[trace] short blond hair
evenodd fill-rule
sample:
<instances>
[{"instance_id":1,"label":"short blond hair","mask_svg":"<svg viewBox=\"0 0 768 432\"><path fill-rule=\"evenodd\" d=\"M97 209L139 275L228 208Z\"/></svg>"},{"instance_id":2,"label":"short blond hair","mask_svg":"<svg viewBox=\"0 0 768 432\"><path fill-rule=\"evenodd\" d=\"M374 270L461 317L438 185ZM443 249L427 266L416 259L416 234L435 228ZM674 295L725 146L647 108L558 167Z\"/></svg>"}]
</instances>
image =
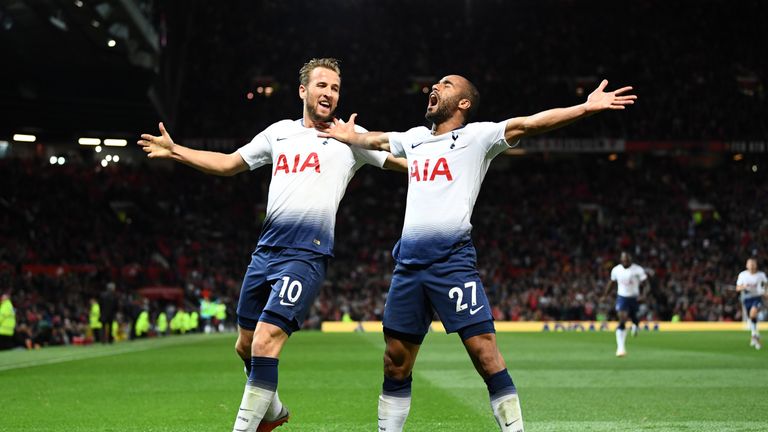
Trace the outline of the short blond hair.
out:
<instances>
[{"instance_id":1,"label":"short blond hair","mask_svg":"<svg viewBox=\"0 0 768 432\"><path fill-rule=\"evenodd\" d=\"M322 67L334 71L341 77L341 72L338 59L332 58L313 58L303 65L299 72L300 84L305 86L308 85L310 75L315 68Z\"/></svg>"}]
</instances>

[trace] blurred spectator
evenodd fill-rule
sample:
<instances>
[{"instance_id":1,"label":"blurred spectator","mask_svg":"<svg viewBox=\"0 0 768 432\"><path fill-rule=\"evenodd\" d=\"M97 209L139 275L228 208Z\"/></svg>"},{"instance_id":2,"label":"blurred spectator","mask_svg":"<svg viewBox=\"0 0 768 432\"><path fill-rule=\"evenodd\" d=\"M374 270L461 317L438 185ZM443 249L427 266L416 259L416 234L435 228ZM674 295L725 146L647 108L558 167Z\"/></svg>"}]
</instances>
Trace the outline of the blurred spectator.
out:
<instances>
[{"instance_id":1,"label":"blurred spectator","mask_svg":"<svg viewBox=\"0 0 768 432\"><path fill-rule=\"evenodd\" d=\"M102 339L102 343L113 343L114 339L112 330L118 308L118 300L115 292L116 286L114 282L109 282L106 286L106 290L102 292L99 300L99 304L101 315L101 321L104 332Z\"/></svg>"}]
</instances>

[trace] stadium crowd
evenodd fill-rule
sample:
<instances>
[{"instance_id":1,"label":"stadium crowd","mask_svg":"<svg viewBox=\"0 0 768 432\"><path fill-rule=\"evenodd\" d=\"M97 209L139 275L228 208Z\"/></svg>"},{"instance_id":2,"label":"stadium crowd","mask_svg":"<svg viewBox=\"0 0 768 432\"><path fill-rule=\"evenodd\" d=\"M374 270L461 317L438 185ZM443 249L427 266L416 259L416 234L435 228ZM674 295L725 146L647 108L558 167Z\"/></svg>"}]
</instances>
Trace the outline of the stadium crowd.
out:
<instances>
[{"instance_id":1,"label":"stadium crowd","mask_svg":"<svg viewBox=\"0 0 768 432\"><path fill-rule=\"evenodd\" d=\"M739 320L742 314L736 295L728 291L748 256L765 252L768 224L764 207L747 204L768 193L768 181L746 161L722 163L704 168L685 160L645 155L622 156L615 160L594 156L503 156L489 172L473 218L474 236L482 276L497 320L596 320L610 318L614 296L602 296L609 273L621 250L628 250L651 274L651 293L645 299L643 313L646 319ZM229 326L250 251L254 248L263 216L269 173L267 169L226 179L205 176L182 166L171 170L149 166L114 165L104 169L73 165L57 166L32 159L2 161L0 226L0 291L10 291L17 317L17 332L40 345L66 343L87 333L89 299L96 298L110 280L116 284L121 306L118 320L129 324L145 306L139 288L166 286L183 288L183 298L173 304L195 311L204 291L228 304ZM366 168L351 182L337 218L336 258L306 326L317 327L323 320L380 320L393 264L391 249L400 234L407 182L406 176ZM153 320L168 302L153 301L148 307Z\"/></svg>"},{"instance_id":2,"label":"stadium crowd","mask_svg":"<svg viewBox=\"0 0 768 432\"><path fill-rule=\"evenodd\" d=\"M766 40L760 1L699 3L644 0L630 3L561 1L520 3L453 0L353 2L324 0L320 3L271 1L242 3L236 10L210 2L159 2L155 11L163 45L163 69L172 71L176 100L169 104L174 137L226 137L225 142L244 142L281 116L300 115L296 91L298 66L311 57L338 56L342 61L344 83L339 115L359 112L361 124L372 129L405 130L423 119L425 88L445 73L462 73L474 80L483 95L479 117L493 120L579 102L603 76L635 87L641 101L622 115L603 115L553 133L559 137L690 141L763 139L768 133L766 119L765 61L756 40ZM600 155L501 156L491 167L472 220L481 273L498 320L604 319L612 315L613 297L602 296L610 269L624 249L651 273L651 293L644 299L643 314L647 319L740 320L742 315L736 296L728 290L749 255L765 257L768 218L757 200L768 192L761 159L732 161L729 154L674 156L620 153L613 162ZM257 240L264 211L270 171L264 169L230 178L207 177L184 167L114 164L104 168L80 164L52 165L38 158L0 159L0 292L10 292L17 319L16 332L34 344L68 343L88 333L89 302L111 282L116 283L122 323L130 323L146 308L154 320L169 302L154 300L146 307L138 290L148 287L177 287L184 292L174 307L196 310L205 292L228 305L228 324L232 325L241 279ZM393 265L391 251L402 227L407 177L366 168L349 186L337 219L336 255L307 325L316 328L323 320L380 320ZM306 10L329 7L346 30L328 32L328 20L305 20ZM435 8L452 10L456 18L449 22L429 18ZM623 23L608 38L604 22Z\"/></svg>"}]
</instances>

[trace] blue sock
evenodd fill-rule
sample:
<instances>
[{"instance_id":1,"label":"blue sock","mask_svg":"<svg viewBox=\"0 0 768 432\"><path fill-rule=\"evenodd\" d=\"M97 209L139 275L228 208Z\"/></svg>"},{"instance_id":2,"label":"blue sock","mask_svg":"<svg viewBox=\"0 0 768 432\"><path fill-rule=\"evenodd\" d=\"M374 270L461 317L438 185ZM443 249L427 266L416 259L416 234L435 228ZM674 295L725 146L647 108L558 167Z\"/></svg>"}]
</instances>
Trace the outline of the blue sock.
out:
<instances>
[{"instance_id":1,"label":"blue sock","mask_svg":"<svg viewBox=\"0 0 768 432\"><path fill-rule=\"evenodd\" d=\"M382 394L390 396L399 397L411 397L412 380L412 376L410 375L404 380L398 380L390 378L385 375L383 384L382 389Z\"/></svg>"},{"instance_id":2,"label":"blue sock","mask_svg":"<svg viewBox=\"0 0 768 432\"><path fill-rule=\"evenodd\" d=\"M505 369L492 375L485 380L491 400L492 400L511 394L517 393L516 389L510 376L507 369Z\"/></svg>"},{"instance_id":3,"label":"blue sock","mask_svg":"<svg viewBox=\"0 0 768 432\"><path fill-rule=\"evenodd\" d=\"M252 386L256 386L262 388L272 391L276 390L278 382L278 358L262 357L251 357L251 368L247 383Z\"/></svg>"},{"instance_id":4,"label":"blue sock","mask_svg":"<svg viewBox=\"0 0 768 432\"><path fill-rule=\"evenodd\" d=\"M246 377L249 377L252 369L251 363L252 359L250 358L248 359L243 359L243 361L245 368Z\"/></svg>"}]
</instances>

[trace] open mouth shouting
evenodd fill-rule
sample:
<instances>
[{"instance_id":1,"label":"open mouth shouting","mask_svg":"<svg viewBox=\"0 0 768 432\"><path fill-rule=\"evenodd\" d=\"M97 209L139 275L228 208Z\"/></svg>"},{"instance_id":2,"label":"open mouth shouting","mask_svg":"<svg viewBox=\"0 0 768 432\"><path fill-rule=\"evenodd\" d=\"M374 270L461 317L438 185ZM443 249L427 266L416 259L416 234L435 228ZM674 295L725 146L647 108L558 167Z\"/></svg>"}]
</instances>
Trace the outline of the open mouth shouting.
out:
<instances>
[{"instance_id":1,"label":"open mouth shouting","mask_svg":"<svg viewBox=\"0 0 768 432\"><path fill-rule=\"evenodd\" d=\"M429 95L428 99L428 103L427 110L430 111L435 108L436 108L439 102L439 96L436 91L432 91Z\"/></svg>"}]
</instances>

